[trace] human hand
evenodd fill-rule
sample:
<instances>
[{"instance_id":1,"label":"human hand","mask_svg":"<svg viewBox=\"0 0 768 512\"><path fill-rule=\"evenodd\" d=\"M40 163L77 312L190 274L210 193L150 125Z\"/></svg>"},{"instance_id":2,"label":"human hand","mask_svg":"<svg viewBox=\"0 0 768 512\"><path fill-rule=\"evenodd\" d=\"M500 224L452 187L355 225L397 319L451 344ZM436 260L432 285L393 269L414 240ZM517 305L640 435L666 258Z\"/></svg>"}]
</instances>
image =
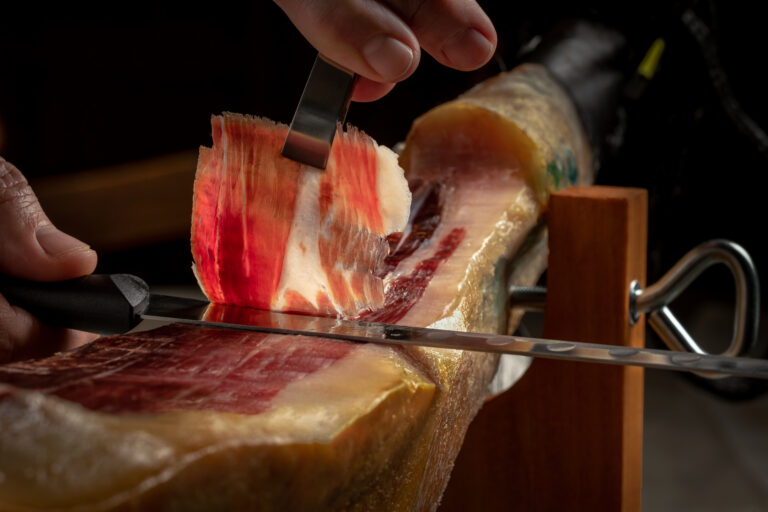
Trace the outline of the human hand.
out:
<instances>
[{"instance_id":1,"label":"human hand","mask_svg":"<svg viewBox=\"0 0 768 512\"><path fill-rule=\"evenodd\" d=\"M0 157L0 272L15 277L38 281L55 281L73 278L92 273L96 266L97 255L89 246L55 228L43 211L34 193L24 177L17 168ZM10 304L0 294L0 363L37 356L73 347L93 339L95 335L72 330L49 327L27 312Z\"/></svg>"},{"instance_id":2,"label":"human hand","mask_svg":"<svg viewBox=\"0 0 768 512\"><path fill-rule=\"evenodd\" d=\"M474 0L275 0L309 42L323 55L360 75L353 96L354 101L373 101L387 94L396 84L411 75L419 65L421 47L442 64L460 70L467 71L479 68L491 58L496 47L497 37L492 22Z\"/></svg>"}]
</instances>

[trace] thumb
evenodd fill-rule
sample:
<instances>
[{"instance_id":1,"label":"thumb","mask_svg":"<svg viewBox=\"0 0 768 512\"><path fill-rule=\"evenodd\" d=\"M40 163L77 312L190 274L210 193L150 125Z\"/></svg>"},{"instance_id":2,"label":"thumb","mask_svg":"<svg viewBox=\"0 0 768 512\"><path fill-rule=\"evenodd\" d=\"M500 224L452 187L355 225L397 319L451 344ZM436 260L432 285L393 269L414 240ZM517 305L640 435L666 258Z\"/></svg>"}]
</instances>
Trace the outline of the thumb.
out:
<instances>
[{"instance_id":1,"label":"thumb","mask_svg":"<svg viewBox=\"0 0 768 512\"><path fill-rule=\"evenodd\" d=\"M43 211L34 193L24 177L17 168L0 157L0 272L21 278L40 281L63 280L91 273L96 266L97 254L86 244L60 231L54 227ZM0 294L0 364L11 360L38 356L52 351L69 348L91 340L93 335L70 330L48 327L27 312L10 304Z\"/></svg>"},{"instance_id":2,"label":"thumb","mask_svg":"<svg viewBox=\"0 0 768 512\"><path fill-rule=\"evenodd\" d=\"M43 211L34 193L24 177L17 168L0 157L0 272L21 278L40 281L51 281L68 279L91 273L95 269L97 258L96 253L86 244L60 231L52 224Z\"/></svg>"}]
</instances>

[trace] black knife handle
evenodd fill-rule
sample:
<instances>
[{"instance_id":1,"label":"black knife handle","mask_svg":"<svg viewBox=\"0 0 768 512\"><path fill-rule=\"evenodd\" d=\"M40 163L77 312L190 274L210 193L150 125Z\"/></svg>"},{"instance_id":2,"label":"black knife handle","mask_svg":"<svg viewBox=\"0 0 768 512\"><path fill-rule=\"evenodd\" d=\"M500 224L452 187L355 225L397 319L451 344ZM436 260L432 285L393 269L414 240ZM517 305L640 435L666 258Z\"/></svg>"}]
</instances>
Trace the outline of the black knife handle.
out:
<instances>
[{"instance_id":1,"label":"black knife handle","mask_svg":"<svg viewBox=\"0 0 768 512\"><path fill-rule=\"evenodd\" d=\"M141 321L140 315L149 304L149 287L141 278L128 274L96 274L65 281L53 282L34 282L0 275L0 294L11 304L22 308L31 313L48 325L71 328L101 334L115 334L127 332Z\"/></svg>"}]
</instances>

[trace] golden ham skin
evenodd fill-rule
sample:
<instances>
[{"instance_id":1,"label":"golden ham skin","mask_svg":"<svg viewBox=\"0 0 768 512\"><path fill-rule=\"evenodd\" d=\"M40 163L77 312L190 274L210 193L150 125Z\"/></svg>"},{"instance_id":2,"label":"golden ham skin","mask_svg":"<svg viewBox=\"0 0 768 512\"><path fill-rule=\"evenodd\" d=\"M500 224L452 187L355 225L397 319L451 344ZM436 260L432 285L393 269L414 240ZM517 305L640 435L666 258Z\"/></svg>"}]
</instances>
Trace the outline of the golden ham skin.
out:
<instances>
[{"instance_id":1,"label":"golden ham skin","mask_svg":"<svg viewBox=\"0 0 768 512\"><path fill-rule=\"evenodd\" d=\"M255 415L200 411L115 415L92 411L57 397L0 384L0 511L65 510L392 510L413 511L436 510L467 428L485 398L499 359L493 355L450 350L359 345L344 359L285 387L268 411ZM433 109L415 121L400 160L410 179L440 184L443 218L431 239L398 265L388 281L411 274L421 261L434 255L437 241L452 230L463 229L465 234L451 256L438 266L420 299L399 322L404 324L501 333L515 328L507 321L505 282L510 274L518 284L534 284L545 265L543 250L513 269L509 263L544 213L548 192L572 184L592 181L591 155L572 103L543 68L530 64L482 83L456 100ZM520 357L515 360L521 374L527 363Z\"/></svg>"}]
</instances>

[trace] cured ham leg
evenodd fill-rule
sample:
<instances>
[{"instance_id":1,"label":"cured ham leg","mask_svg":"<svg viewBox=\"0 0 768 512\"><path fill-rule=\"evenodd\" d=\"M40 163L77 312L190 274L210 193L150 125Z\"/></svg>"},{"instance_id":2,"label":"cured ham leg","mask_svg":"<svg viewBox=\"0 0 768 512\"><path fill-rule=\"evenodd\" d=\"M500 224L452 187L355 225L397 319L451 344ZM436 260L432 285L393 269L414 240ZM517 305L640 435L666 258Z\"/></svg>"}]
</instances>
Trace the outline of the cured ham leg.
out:
<instances>
[{"instance_id":1,"label":"cured ham leg","mask_svg":"<svg viewBox=\"0 0 768 512\"><path fill-rule=\"evenodd\" d=\"M435 510L468 425L484 399L498 360L494 355L417 347L398 348L170 325L154 331L102 339L72 352L46 359L0 366L0 510ZM245 163L264 160L269 167L276 158L235 140L254 129L250 118L214 118L214 149L201 151L192 237L198 276L211 299L287 308L307 302L320 312L413 325L492 332L510 329L505 303L506 278L512 274L517 284L532 284L544 269L541 254L512 269L509 262L541 219L549 190L591 180L591 158L573 105L542 67L528 66L506 73L425 114L415 122L400 158L413 192L410 221L401 232L383 236L398 225L373 229L373 222L359 220L362 243L382 248L373 256L364 253L366 279L381 286L380 307L369 296L349 302L328 294L330 305L324 311L315 291L330 280L320 254L315 261L326 274L307 285L282 286L286 270L297 271L286 259L297 222L296 205L301 202L302 173L294 168L290 184L281 185L285 171L267 177L251 172ZM287 247L280 260L252 244L253 229ZM356 290L346 272L362 268L344 253L341 267L329 270L345 277L353 296ZM276 192L288 188L293 200L278 202L258 186ZM260 215L280 217L273 226L259 225ZM354 204L346 191L339 196L344 208ZM299 292L304 299L292 302L288 289ZM263 284L257 266L266 267L267 284ZM280 130L268 124L264 137ZM382 219L398 217L378 210ZM521 372L526 360L516 359ZM354 214L364 216L362 204Z\"/></svg>"}]
</instances>

